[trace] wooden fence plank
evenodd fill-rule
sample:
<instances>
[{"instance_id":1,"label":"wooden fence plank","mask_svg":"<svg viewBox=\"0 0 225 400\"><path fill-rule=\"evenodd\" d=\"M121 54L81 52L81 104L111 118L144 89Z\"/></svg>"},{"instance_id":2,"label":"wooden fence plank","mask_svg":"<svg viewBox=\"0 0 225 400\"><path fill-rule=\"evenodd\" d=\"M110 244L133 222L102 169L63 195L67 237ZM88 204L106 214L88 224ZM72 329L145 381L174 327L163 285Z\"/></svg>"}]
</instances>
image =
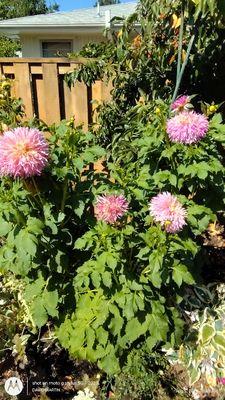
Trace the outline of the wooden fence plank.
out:
<instances>
[{"instance_id":1,"label":"wooden fence plank","mask_svg":"<svg viewBox=\"0 0 225 400\"><path fill-rule=\"evenodd\" d=\"M96 82L91 88L87 88L86 84L77 82L70 90L63 80L65 73L72 70L88 60L81 58L73 60L65 58L0 58L0 75L4 74L12 78L15 76L15 83L13 87L15 97L21 97L25 105L26 117L31 118L35 113L41 119L48 124L57 123L63 118L68 119L75 116L76 125L83 124L85 130L88 130L88 124L93 122L92 114L96 107L96 103L92 103L92 99L100 102L110 99L110 95L111 85L107 86L105 82Z\"/></svg>"},{"instance_id":2,"label":"wooden fence plank","mask_svg":"<svg viewBox=\"0 0 225 400\"><path fill-rule=\"evenodd\" d=\"M64 90L65 108L65 115L66 119L69 119L75 115L73 115L72 102L72 93L70 89L64 80L63 86Z\"/></svg>"},{"instance_id":3,"label":"wooden fence plank","mask_svg":"<svg viewBox=\"0 0 225 400\"><path fill-rule=\"evenodd\" d=\"M76 125L83 124L84 130L88 130L88 96L87 86L83 83L77 82L71 89L72 103L71 101L72 108L72 112L75 118Z\"/></svg>"},{"instance_id":4,"label":"wooden fence plank","mask_svg":"<svg viewBox=\"0 0 225 400\"><path fill-rule=\"evenodd\" d=\"M88 96L88 91L87 87L84 83L78 82L77 81L73 87L72 85L71 92L71 108L72 116L74 116L76 125L84 124L83 125L84 130L88 130L89 115ZM75 63L71 63L71 69L77 68Z\"/></svg>"},{"instance_id":5,"label":"wooden fence plank","mask_svg":"<svg viewBox=\"0 0 225 400\"><path fill-rule=\"evenodd\" d=\"M37 115L39 119L45 122L47 121L46 114L45 99L44 84L42 75L34 75L33 78L33 84L35 87L36 97Z\"/></svg>"},{"instance_id":6,"label":"wooden fence plank","mask_svg":"<svg viewBox=\"0 0 225 400\"><path fill-rule=\"evenodd\" d=\"M29 64L28 63L20 64L15 63L14 65L15 85L15 96L19 98L22 98L24 106L25 106L25 113L27 118L32 118L34 114L33 103L31 84L31 80Z\"/></svg>"},{"instance_id":7,"label":"wooden fence plank","mask_svg":"<svg viewBox=\"0 0 225 400\"><path fill-rule=\"evenodd\" d=\"M58 73L57 64L49 63L44 63L43 66L43 73L44 95L44 99L46 114L46 123L50 124L60 122L60 107L59 90Z\"/></svg>"}]
</instances>

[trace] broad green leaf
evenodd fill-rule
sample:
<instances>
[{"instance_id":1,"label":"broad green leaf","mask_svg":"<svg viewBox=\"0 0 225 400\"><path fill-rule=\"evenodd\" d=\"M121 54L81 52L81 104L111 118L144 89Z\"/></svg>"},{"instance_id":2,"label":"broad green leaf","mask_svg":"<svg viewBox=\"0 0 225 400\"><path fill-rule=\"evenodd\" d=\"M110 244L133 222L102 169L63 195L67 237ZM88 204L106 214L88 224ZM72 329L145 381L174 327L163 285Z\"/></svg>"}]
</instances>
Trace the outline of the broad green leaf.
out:
<instances>
[{"instance_id":1,"label":"broad green leaf","mask_svg":"<svg viewBox=\"0 0 225 400\"><path fill-rule=\"evenodd\" d=\"M98 340L101 345L105 346L107 342L109 333L108 332L107 330L106 330L101 326L96 329L96 336Z\"/></svg>"},{"instance_id":2,"label":"broad green leaf","mask_svg":"<svg viewBox=\"0 0 225 400\"><path fill-rule=\"evenodd\" d=\"M173 266L173 270L172 275L173 279L179 287L181 286L183 282L190 284L194 284L194 280L192 276L185 265L179 264Z\"/></svg>"},{"instance_id":3,"label":"broad green leaf","mask_svg":"<svg viewBox=\"0 0 225 400\"><path fill-rule=\"evenodd\" d=\"M57 290L52 291L48 291L46 288L43 293L43 296L45 307L49 315L53 317L57 317L58 316L58 312L57 307L59 299Z\"/></svg>"},{"instance_id":4,"label":"broad green leaf","mask_svg":"<svg viewBox=\"0 0 225 400\"><path fill-rule=\"evenodd\" d=\"M106 271L102 273L102 280L104 285L109 288L112 286L112 277L110 272L108 271Z\"/></svg>"},{"instance_id":5,"label":"broad green leaf","mask_svg":"<svg viewBox=\"0 0 225 400\"><path fill-rule=\"evenodd\" d=\"M117 356L115 355L114 350L115 352L113 345L111 348L111 352L106 356L98 362L99 367L105 371L108 375L114 375L118 373L119 373L120 369L119 361Z\"/></svg>"},{"instance_id":6,"label":"broad green leaf","mask_svg":"<svg viewBox=\"0 0 225 400\"><path fill-rule=\"evenodd\" d=\"M40 328L45 325L48 319L48 317L45 306L44 301L42 297L36 297L32 302L30 309L33 319L38 328Z\"/></svg>"},{"instance_id":7,"label":"broad green leaf","mask_svg":"<svg viewBox=\"0 0 225 400\"><path fill-rule=\"evenodd\" d=\"M7 222L2 219L0 221L0 237L6 236L11 230L12 228L12 224L9 222Z\"/></svg>"},{"instance_id":8,"label":"broad green leaf","mask_svg":"<svg viewBox=\"0 0 225 400\"><path fill-rule=\"evenodd\" d=\"M201 340L203 344L205 344L211 340L214 336L216 332L214 326L208 324L204 324L202 328L200 330L199 335L199 339Z\"/></svg>"}]
</instances>

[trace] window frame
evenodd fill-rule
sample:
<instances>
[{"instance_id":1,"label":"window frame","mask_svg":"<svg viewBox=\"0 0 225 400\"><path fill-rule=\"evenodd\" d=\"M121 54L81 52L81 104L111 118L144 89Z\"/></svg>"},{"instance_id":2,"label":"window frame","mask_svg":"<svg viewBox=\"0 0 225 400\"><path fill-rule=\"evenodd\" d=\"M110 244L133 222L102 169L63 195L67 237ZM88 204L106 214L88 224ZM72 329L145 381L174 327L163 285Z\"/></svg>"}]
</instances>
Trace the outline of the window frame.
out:
<instances>
[{"instance_id":1,"label":"window frame","mask_svg":"<svg viewBox=\"0 0 225 400\"><path fill-rule=\"evenodd\" d=\"M40 41L40 45L41 57L44 58L53 58L58 56L54 55L56 56L45 56L44 53L43 44L46 43L69 43L71 47L71 53L73 50L73 40L71 39L41 39ZM61 57L63 57L62 55Z\"/></svg>"}]
</instances>

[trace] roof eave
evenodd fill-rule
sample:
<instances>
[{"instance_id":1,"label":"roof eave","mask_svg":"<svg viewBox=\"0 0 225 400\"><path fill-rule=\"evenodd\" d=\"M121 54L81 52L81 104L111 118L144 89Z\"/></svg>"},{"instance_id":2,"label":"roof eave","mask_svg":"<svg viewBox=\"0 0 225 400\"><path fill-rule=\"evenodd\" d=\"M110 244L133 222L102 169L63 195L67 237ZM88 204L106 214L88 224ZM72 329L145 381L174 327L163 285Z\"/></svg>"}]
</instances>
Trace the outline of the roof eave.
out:
<instances>
[{"instance_id":1,"label":"roof eave","mask_svg":"<svg viewBox=\"0 0 225 400\"><path fill-rule=\"evenodd\" d=\"M103 24L87 25L82 24L84 25L62 25L52 26L46 25L32 26L28 25L20 26L17 25L13 26L6 26L0 25L0 33L8 34L10 35L14 34L18 35L26 33L60 33L89 33L102 32L105 27L105 25Z\"/></svg>"}]
</instances>

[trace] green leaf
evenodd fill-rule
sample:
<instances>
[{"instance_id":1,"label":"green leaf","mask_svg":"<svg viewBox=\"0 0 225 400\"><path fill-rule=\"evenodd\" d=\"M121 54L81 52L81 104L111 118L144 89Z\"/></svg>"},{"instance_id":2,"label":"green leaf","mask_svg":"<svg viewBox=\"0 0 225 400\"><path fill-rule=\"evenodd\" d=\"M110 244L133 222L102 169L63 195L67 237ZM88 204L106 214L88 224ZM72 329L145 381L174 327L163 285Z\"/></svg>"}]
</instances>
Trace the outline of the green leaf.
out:
<instances>
[{"instance_id":1,"label":"green leaf","mask_svg":"<svg viewBox=\"0 0 225 400\"><path fill-rule=\"evenodd\" d=\"M38 297L34 299L31 305L30 310L34 321L38 328L40 328L45 325L48 319L48 316L46 310L44 301L42 297Z\"/></svg>"},{"instance_id":2,"label":"green leaf","mask_svg":"<svg viewBox=\"0 0 225 400\"><path fill-rule=\"evenodd\" d=\"M104 285L109 288L112 286L112 277L110 272L106 271L102 273L102 280Z\"/></svg>"},{"instance_id":3,"label":"green leaf","mask_svg":"<svg viewBox=\"0 0 225 400\"><path fill-rule=\"evenodd\" d=\"M208 324L204 324L202 328L200 330L199 335L199 339L203 342L201 343L205 344L211 340L214 336L216 332L215 333L215 328L211 325Z\"/></svg>"},{"instance_id":4,"label":"green leaf","mask_svg":"<svg viewBox=\"0 0 225 400\"><path fill-rule=\"evenodd\" d=\"M109 333L101 326L96 329L96 335L97 339L101 345L105 346L107 342Z\"/></svg>"},{"instance_id":5,"label":"green leaf","mask_svg":"<svg viewBox=\"0 0 225 400\"><path fill-rule=\"evenodd\" d=\"M191 368L190 377L190 384L192 385L197 382L200 378L201 374L201 370L198 368L191 367L193 368Z\"/></svg>"},{"instance_id":6,"label":"green leaf","mask_svg":"<svg viewBox=\"0 0 225 400\"><path fill-rule=\"evenodd\" d=\"M45 290L44 289L43 296L45 307L49 315L53 317L57 317L58 316L58 312L57 307L59 299L57 290L53 291L49 291Z\"/></svg>"},{"instance_id":7,"label":"green leaf","mask_svg":"<svg viewBox=\"0 0 225 400\"><path fill-rule=\"evenodd\" d=\"M214 337L214 341L217 347L221 349L225 355L225 339L224 335L218 334L217 333Z\"/></svg>"},{"instance_id":8,"label":"green leaf","mask_svg":"<svg viewBox=\"0 0 225 400\"><path fill-rule=\"evenodd\" d=\"M27 221L27 230L30 232L34 234L42 234L44 226L43 221L40 220L36 218L30 217L29 217Z\"/></svg>"},{"instance_id":9,"label":"green leaf","mask_svg":"<svg viewBox=\"0 0 225 400\"><path fill-rule=\"evenodd\" d=\"M194 280L192 276L185 265L181 264L178 264L173 266L173 270L172 275L173 279L179 287L181 286L183 282L190 284L194 284Z\"/></svg>"},{"instance_id":10,"label":"green leaf","mask_svg":"<svg viewBox=\"0 0 225 400\"><path fill-rule=\"evenodd\" d=\"M88 348L92 349L95 341L95 332L90 326L86 328L86 338L87 346Z\"/></svg>"},{"instance_id":11,"label":"green leaf","mask_svg":"<svg viewBox=\"0 0 225 400\"><path fill-rule=\"evenodd\" d=\"M114 336L120 335L120 333L124 323L124 319L121 317L119 309L114 305L113 304L109 304L109 310L114 316L111 320L109 326L110 331L111 331Z\"/></svg>"},{"instance_id":12,"label":"green leaf","mask_svg":"<svg viewBox=\"0 0 225 400\"><path fill-rule=\"evenodd\" d=\"M126 338L129 342L133 342L134 341L145 333L147 328L146 325L140 322L136 316L135 318L133 318L127 323L125 331L126 333Z\"/></svg>"},{"instance_id":13,"label":"green leaf","mask_svg":"<svg viewBox=\"0 0 225 400\"><path fill-rule=\"evenodd\" d=\"M111 344L111 350L109 354L103 358L98 362L98 366L106 372L107 374L112 375L119 373L120 369L118 358L115 354L115 351L113 346Z\"/></svg>"},{"instance_id":14,"label":"green leaf","mask_svg":"<svg viewBox=\"0 0 225 400\"><path fill-rule=\"evenodd\" d=\"M80 250L85 248L87 242L86 238L82 237L80 238L78 238L75 243L74 245L74 249L76 249Z\"/></svg>"},{"instance_id":15,"label":"green leaf","mask_svg":"<svg viewBox=\"0 0 225 400\"><path fill-rule=\"evenodd\" d=\"M0 237L6 236L11 230L12 228L12 224L3 220L2 218L0 221Z\"/></svg>"},{"instance_id":16,"label":"green leaf","mask_svg":"<svg viewBox=\"0 0 225 400\"><path fill-rule=\"evenodd\" d=\"M100 286L101 281L101 277L99 273L97 271L93 271L91 274L91 279L94 286L94 287L99 288Z\"/></svg>"},{"instance_id":17,"label":"green leaf","mask_svg":"<svg viewBox=\"0 0 225 400\"><path fill-rule=\"evenodd\" d=\"M150 254L149 258L149 262L150 272L149 277L152 283L156 288L160 288L162 283L161 273L164 255L162 251L161 253L159 250L155 250Z\"/></svg>"},{"instance_id":18,"label":"green leaf","mask_svg":"<svg viewBox=\"0 0 225 400\"><path fill-rule=\"evenodd\" d=\"M156 314L151 314L148 319L149 323L149 325L148 327L152 337L156 339L154 340L161 340L166 341L167 335L167 333L169 329L168 323L166 315Z\"/></svg>"},{"instance_id":19,"label":"green leaf","mask_svg":"<svg viewBox=\"0 0 225 400\"><path fill-rule=\"evenodd\" d=\"M158 340L156 337L150 336L146 339L146 341L145 342L149 351L151 351L156 344L157 344Z\"/></svg>"},{"instance_id":20,"label":"green leaf","mask_svg":"<svg viewBox=\"0 0 225 400\"><path fill-rule=\"evenodd\" d=\"M78 202L78 206L75 207L74 211L76 215L77 215L80 219L83 214L85 207L85 203L83 201L79 200Z\"/></svg>"},{"instance_id":21,"label":"green leaf","mask_svg":"<svg viewBox=\"0 0 225 400\"><path fill-rule=\"evenodd\" d=\"M15 238L15 240L14 238L15 244L18 250L22 250L21 249L29 254L29 255L34 256L36 255L37 247L37 241L38 243L36 236L35 236L27 231L26 229L22 229Z\"/></svg>"}]
</instances>

